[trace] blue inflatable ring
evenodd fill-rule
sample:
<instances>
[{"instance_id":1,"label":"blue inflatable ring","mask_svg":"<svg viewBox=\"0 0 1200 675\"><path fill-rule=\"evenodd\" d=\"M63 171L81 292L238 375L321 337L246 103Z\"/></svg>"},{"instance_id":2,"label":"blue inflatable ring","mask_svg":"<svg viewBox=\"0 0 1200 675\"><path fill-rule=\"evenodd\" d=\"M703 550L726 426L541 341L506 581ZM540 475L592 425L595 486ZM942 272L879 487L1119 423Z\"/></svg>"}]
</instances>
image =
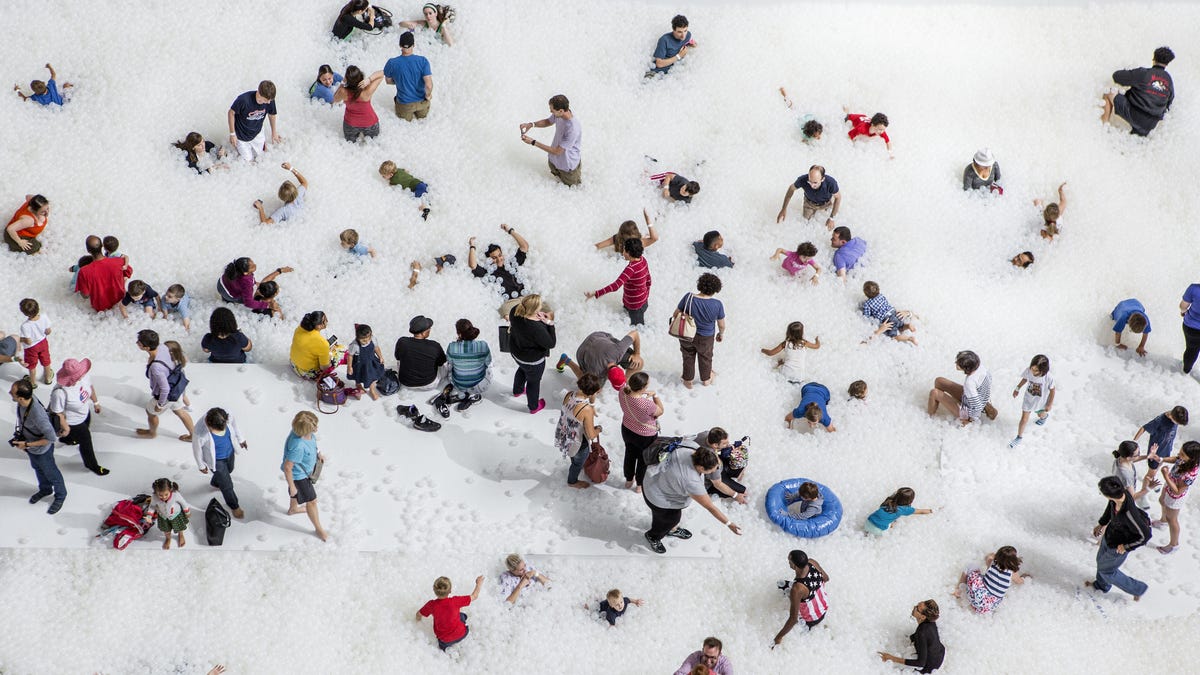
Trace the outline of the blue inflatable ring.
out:
<instances>
[{"instance_id":1,"label":"blue inflatable ring","mask_svg":"<svg viewBox=\"0 0 1200 675\"><path fill-rule=\"evenodd\" d=\"M768 517L785 531L795 536L805 538L816 538L830 534L839 526L843 513L842 505L834 492L823 484L803 478L793 478L776 483L766 493L765 506ZM790 517L785 499L785 493L795 493L804 482L816 483L824 500L822 513L812 518L803 520Z\"/></svg>"}]
</instances>

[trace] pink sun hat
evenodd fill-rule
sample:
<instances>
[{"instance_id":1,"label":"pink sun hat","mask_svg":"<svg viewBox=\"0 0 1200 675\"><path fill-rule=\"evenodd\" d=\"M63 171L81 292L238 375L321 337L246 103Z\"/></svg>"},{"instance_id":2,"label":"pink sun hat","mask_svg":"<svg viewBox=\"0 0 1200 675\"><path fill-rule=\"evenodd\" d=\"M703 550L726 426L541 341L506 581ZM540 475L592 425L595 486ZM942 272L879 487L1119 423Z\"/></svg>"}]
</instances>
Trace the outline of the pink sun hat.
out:
<instances>
[{"instance_id":1,"label":"pink sun hat","mask_svg":"<svg viewBox=\"0 0 1200 675\"><path fill-rule=\"evenodd\" d=\"M58 384L69 387L74 385L84 376L88 373L92 365L89 359L85 358L81 360L71 359L65 360L60 367L56 378Z\"/></svg>"}]
</instances>

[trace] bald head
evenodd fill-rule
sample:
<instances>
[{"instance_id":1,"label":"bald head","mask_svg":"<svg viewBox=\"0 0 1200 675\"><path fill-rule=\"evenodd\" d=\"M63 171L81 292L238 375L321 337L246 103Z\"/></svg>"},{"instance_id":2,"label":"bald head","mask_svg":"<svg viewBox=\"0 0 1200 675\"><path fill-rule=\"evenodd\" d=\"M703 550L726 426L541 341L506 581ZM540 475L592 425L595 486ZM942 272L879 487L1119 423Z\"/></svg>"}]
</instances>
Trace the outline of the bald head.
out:
<instances>
[{"instance_id":1,"label":"bald head","mask_svg":"<svg viewBox=\"0 0 1200 675\"><path fill-rule=\"evenodd\" d=\"M88 253L95 257L102 254L102 239L99 237L94 235L90 235L86 238L85 247Z\"/></svg>"}]
</instances>

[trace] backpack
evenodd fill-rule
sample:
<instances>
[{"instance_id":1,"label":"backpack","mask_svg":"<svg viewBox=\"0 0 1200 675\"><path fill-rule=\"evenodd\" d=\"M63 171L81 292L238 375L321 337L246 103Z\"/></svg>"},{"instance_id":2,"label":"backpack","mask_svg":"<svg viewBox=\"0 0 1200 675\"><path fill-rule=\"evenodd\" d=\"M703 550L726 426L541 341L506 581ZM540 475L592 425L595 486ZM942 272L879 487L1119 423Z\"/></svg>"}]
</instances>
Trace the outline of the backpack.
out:
<instances>
[{"instance_id":1,"label":"backpack","mask_svg":"<svg viewBox=\"0 0 1200 675\"><path fill-rule=\"evenodd\" d=\"M592 450L585 461L583 469L588 478L594 483L605 483L609 476L611 463L606 451L598 441L592 443Z\"/></svg>"},{"instance_id":2,"label":"backpack","mask_svg":"<svg viewBox=\"0 0 1200 675\"><path fill-rule=\"evenodd\" d=\"M398 392L400 388L400 383L397 371L393 369L387 369L376 383L376 389L381 396L389 396Z\"/></svg>"},{"instance_id":3,"label":"backpack","mask_svg":"<svg viewBox=\"0 0 1200 675\"><path fill-rule=\"evenodd\" d=\"M206 535L208 546L221 546L223 542L225 531L231 524L230 514L220 503L216 498L212 498L208 504L205 513Z\"/></svg>"},{"instance_id":4,"label":"backpack","mask_svg":"<svg viewBox=\"0 0 1200 675\"><path fill-rule=\"evenodd\" d=\"M184 394L189 381L184 372L184 368L183 364L177 364L173 366L161 360L156 360L147 365L146 376L150 378L150 368L155 364L160 364L168 369L167 381L169 388L167 400L172 402L179 401Z\"/></svg>"},{"instance_id":5,"label":"backpack","mask_svg":"<svg viewBox=\"0 0 1200 675\"><path fill-rule=\"evenodd\" d=\"M690 449L698 449L698 446L688 444L688 440L683 437L668 437L660 436L643 451L643 460L647 466L652 466L660 464L662 462L679 447L684 447Z\"/></svg>"},{"instance_id":6,"label":"backpack","mask_svg":"<svg viewBox=\"0 0 1200 675\"><path fill-rule=\"evenodd\" d=\"M144 524L144 509L140 504L146 504L150 501L148 495L139 495L131 499L121 500L114 505L110 514L104 521L102 527L113 534L113 547L119 550L124 550L129 544L143 536L149 527Z\"/></svg>"}]
</instances>

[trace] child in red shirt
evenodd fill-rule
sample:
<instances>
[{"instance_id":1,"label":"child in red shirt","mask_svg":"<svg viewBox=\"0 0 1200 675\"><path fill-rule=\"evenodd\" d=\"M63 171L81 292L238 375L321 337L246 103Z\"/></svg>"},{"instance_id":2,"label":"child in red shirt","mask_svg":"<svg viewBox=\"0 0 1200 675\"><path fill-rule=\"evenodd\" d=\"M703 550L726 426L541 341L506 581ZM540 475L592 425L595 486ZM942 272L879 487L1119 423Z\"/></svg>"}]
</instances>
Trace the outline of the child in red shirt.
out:
<instances>
[{"instance_id":1,"label":"child in red shirt","mask_svg":"<svg viewBox=\"0 0 1200 675\"><path fill-rule=\"evenodd\" d=\"M474 590L470 596L449 596L452 588L451 580L444 576L436 579L433 585L436 598L426 603L416 614L417 621L427 616L433 616L433 629L440 649L444 651L449 647L465 639L469 632L469 628L466 624L467 615L459 610L478 598L484 578L482 575L477 577Z\"/></svg>"},{"instance_id":2,"label":"child in red shirt","mask_svg":"<svg viewBox=\"0 0 1200 675\"><path fill-rule=\"evenodd\" d=\"M632 238L625 242L622 254L628 264L615 281L601 289L585 294L588 299L597 298L623 287L622 303L630 319L630 325L644 325L650 288L652 281L648 265L643 257L644 247L640 239Z\"/></svg>"},{"instance_id":3,"label":"child in red shirt","mask_svg":"<svg viewBox=\"0 0 1200 675\"><path fill-rule=\"evenodd\" d=\"M847 112L845 120L851 124L848 136L852 141L861 136L874 137L878 136L883 139L890 156L894 157L889 136L885 131L890 122L884 113L876 113L868 119L865 115L849 113L847 108L843 108Z\"/></svg>"}]
</instances>

